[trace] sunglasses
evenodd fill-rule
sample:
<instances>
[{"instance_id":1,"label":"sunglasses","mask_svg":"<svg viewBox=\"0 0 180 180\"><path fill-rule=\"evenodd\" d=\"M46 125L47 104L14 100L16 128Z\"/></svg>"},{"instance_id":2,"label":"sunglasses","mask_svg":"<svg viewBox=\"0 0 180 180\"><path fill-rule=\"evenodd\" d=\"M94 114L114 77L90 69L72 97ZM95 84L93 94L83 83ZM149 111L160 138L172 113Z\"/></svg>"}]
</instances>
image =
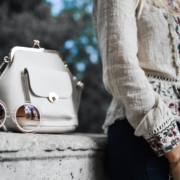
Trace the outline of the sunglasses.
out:
<instances>
[{"instance_id":1,"label":"sunglasses","mask_svg":"<svg viewBox=\"0 0 180 180\"><path fill-rule=\"evenodd\" d=\"M12 112L8 111L6 106L4 102L0 100L0 128L2 128L6 129L5 124L7 118L10 118L16 125L19 130L24 133L34 133L38 131L42 125L42 114L38 107L31 103L32 102L27 102L23 103L19 106Z\"/></svg>"}]
</instances>

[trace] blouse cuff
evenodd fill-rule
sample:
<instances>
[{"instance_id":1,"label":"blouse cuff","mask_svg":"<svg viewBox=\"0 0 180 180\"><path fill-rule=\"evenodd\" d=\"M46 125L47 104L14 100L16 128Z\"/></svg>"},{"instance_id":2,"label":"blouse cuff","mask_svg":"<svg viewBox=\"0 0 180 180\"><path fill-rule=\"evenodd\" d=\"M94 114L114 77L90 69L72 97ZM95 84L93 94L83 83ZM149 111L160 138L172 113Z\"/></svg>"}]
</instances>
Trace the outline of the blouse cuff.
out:
<instances>
[{"instance_id":1,"label":"blouse cuff","mask_svg":"<svg viewBox=\"0 0 180 180\"><path fill-rule=\"evenodd\" d=\"M169 116L167 120L162 123L158 128L154 129L153 130L153 131L143 136L150 145L153 150L154 150L158 157L159 157L170 151L176 147L180 142L180 133L177 125L175 120L173 116Z\"/></svg>"}]
</instances>

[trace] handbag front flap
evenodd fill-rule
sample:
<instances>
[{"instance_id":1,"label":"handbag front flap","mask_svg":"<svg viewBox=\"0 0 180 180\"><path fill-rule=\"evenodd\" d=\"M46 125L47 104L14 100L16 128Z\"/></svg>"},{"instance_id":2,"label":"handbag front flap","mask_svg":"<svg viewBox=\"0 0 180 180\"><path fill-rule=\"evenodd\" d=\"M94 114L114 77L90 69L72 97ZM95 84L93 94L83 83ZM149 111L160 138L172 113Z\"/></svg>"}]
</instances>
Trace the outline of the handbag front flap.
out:
<instances>
[{"instance_id":1,"label":"handbag front flap","mask_svg":"<svg viewBox=\"0 0 180 180\"><path fill-rule=\"evenodd\" d=\"M33 93L37 96L42 97L46 97L48 98L50 93L52 93L52 92L58 95L58 97L63 99L66 98L70 97L72 94L72 86L70 76L68 73L68 72L52 70L40 69L31 68L27 68L26 67L25 72L27 72L29 76L29 81L30 87Z\"/></svg>"}]
</instances>

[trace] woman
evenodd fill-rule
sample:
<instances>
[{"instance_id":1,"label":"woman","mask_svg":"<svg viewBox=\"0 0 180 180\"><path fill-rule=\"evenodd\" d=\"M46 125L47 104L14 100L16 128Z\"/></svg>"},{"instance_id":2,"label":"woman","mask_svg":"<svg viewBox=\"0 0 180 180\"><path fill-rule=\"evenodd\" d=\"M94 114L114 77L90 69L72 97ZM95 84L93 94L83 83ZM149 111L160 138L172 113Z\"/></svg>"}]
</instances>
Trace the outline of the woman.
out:
<instances>
[{"instance_id":1,"label":"woman","mask_svg":"<svg viewBox=\"0 0 180 180\"><path fill-rule=\"evenodd\" d=\"M93 22L101 54L103 66L103 80L105 87L113 97L111 104L107 113L106 119L103 125L104 132L108 134L107 163L109 178L112 180L164 180L169 179L169 168L171 172L174 180L180 180L180 134L179 130L180 114L180 37L180 0L94 0L93 5Z\"/></svg>"}]
</instances>

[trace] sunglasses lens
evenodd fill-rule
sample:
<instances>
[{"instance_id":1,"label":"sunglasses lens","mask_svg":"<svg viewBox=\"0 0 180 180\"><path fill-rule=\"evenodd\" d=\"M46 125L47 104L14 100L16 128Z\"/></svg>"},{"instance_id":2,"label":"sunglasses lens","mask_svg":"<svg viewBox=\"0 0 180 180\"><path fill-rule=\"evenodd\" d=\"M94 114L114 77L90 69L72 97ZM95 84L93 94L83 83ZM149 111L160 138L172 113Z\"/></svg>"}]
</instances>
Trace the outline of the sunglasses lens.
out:
<instances>
[{"instance_id":1,"label":"sunglasses lens","mask_svg":"<svg viewBox=\"0 0 180 180\"><path fill-rule=\"evenodd\" d=\"M1 128L4 123L5 121L5 109L3 105L1 103L0 106L0 126Z\"/></svg>"},{"instance_id":2,"label":"sunglasses lens","mask_svg":"<svg viewBox=\"0 0 180 180\"><path fill-rule=\"evenodd\" d=\"M39 126L40 122L40 113L38 109L34 106L31 104L27 104L29 103L25 104L19 107L16 113L16 119L19 126L19 127L25 131L30 132L34 130Z\"/></svg>"}]
</instances>

